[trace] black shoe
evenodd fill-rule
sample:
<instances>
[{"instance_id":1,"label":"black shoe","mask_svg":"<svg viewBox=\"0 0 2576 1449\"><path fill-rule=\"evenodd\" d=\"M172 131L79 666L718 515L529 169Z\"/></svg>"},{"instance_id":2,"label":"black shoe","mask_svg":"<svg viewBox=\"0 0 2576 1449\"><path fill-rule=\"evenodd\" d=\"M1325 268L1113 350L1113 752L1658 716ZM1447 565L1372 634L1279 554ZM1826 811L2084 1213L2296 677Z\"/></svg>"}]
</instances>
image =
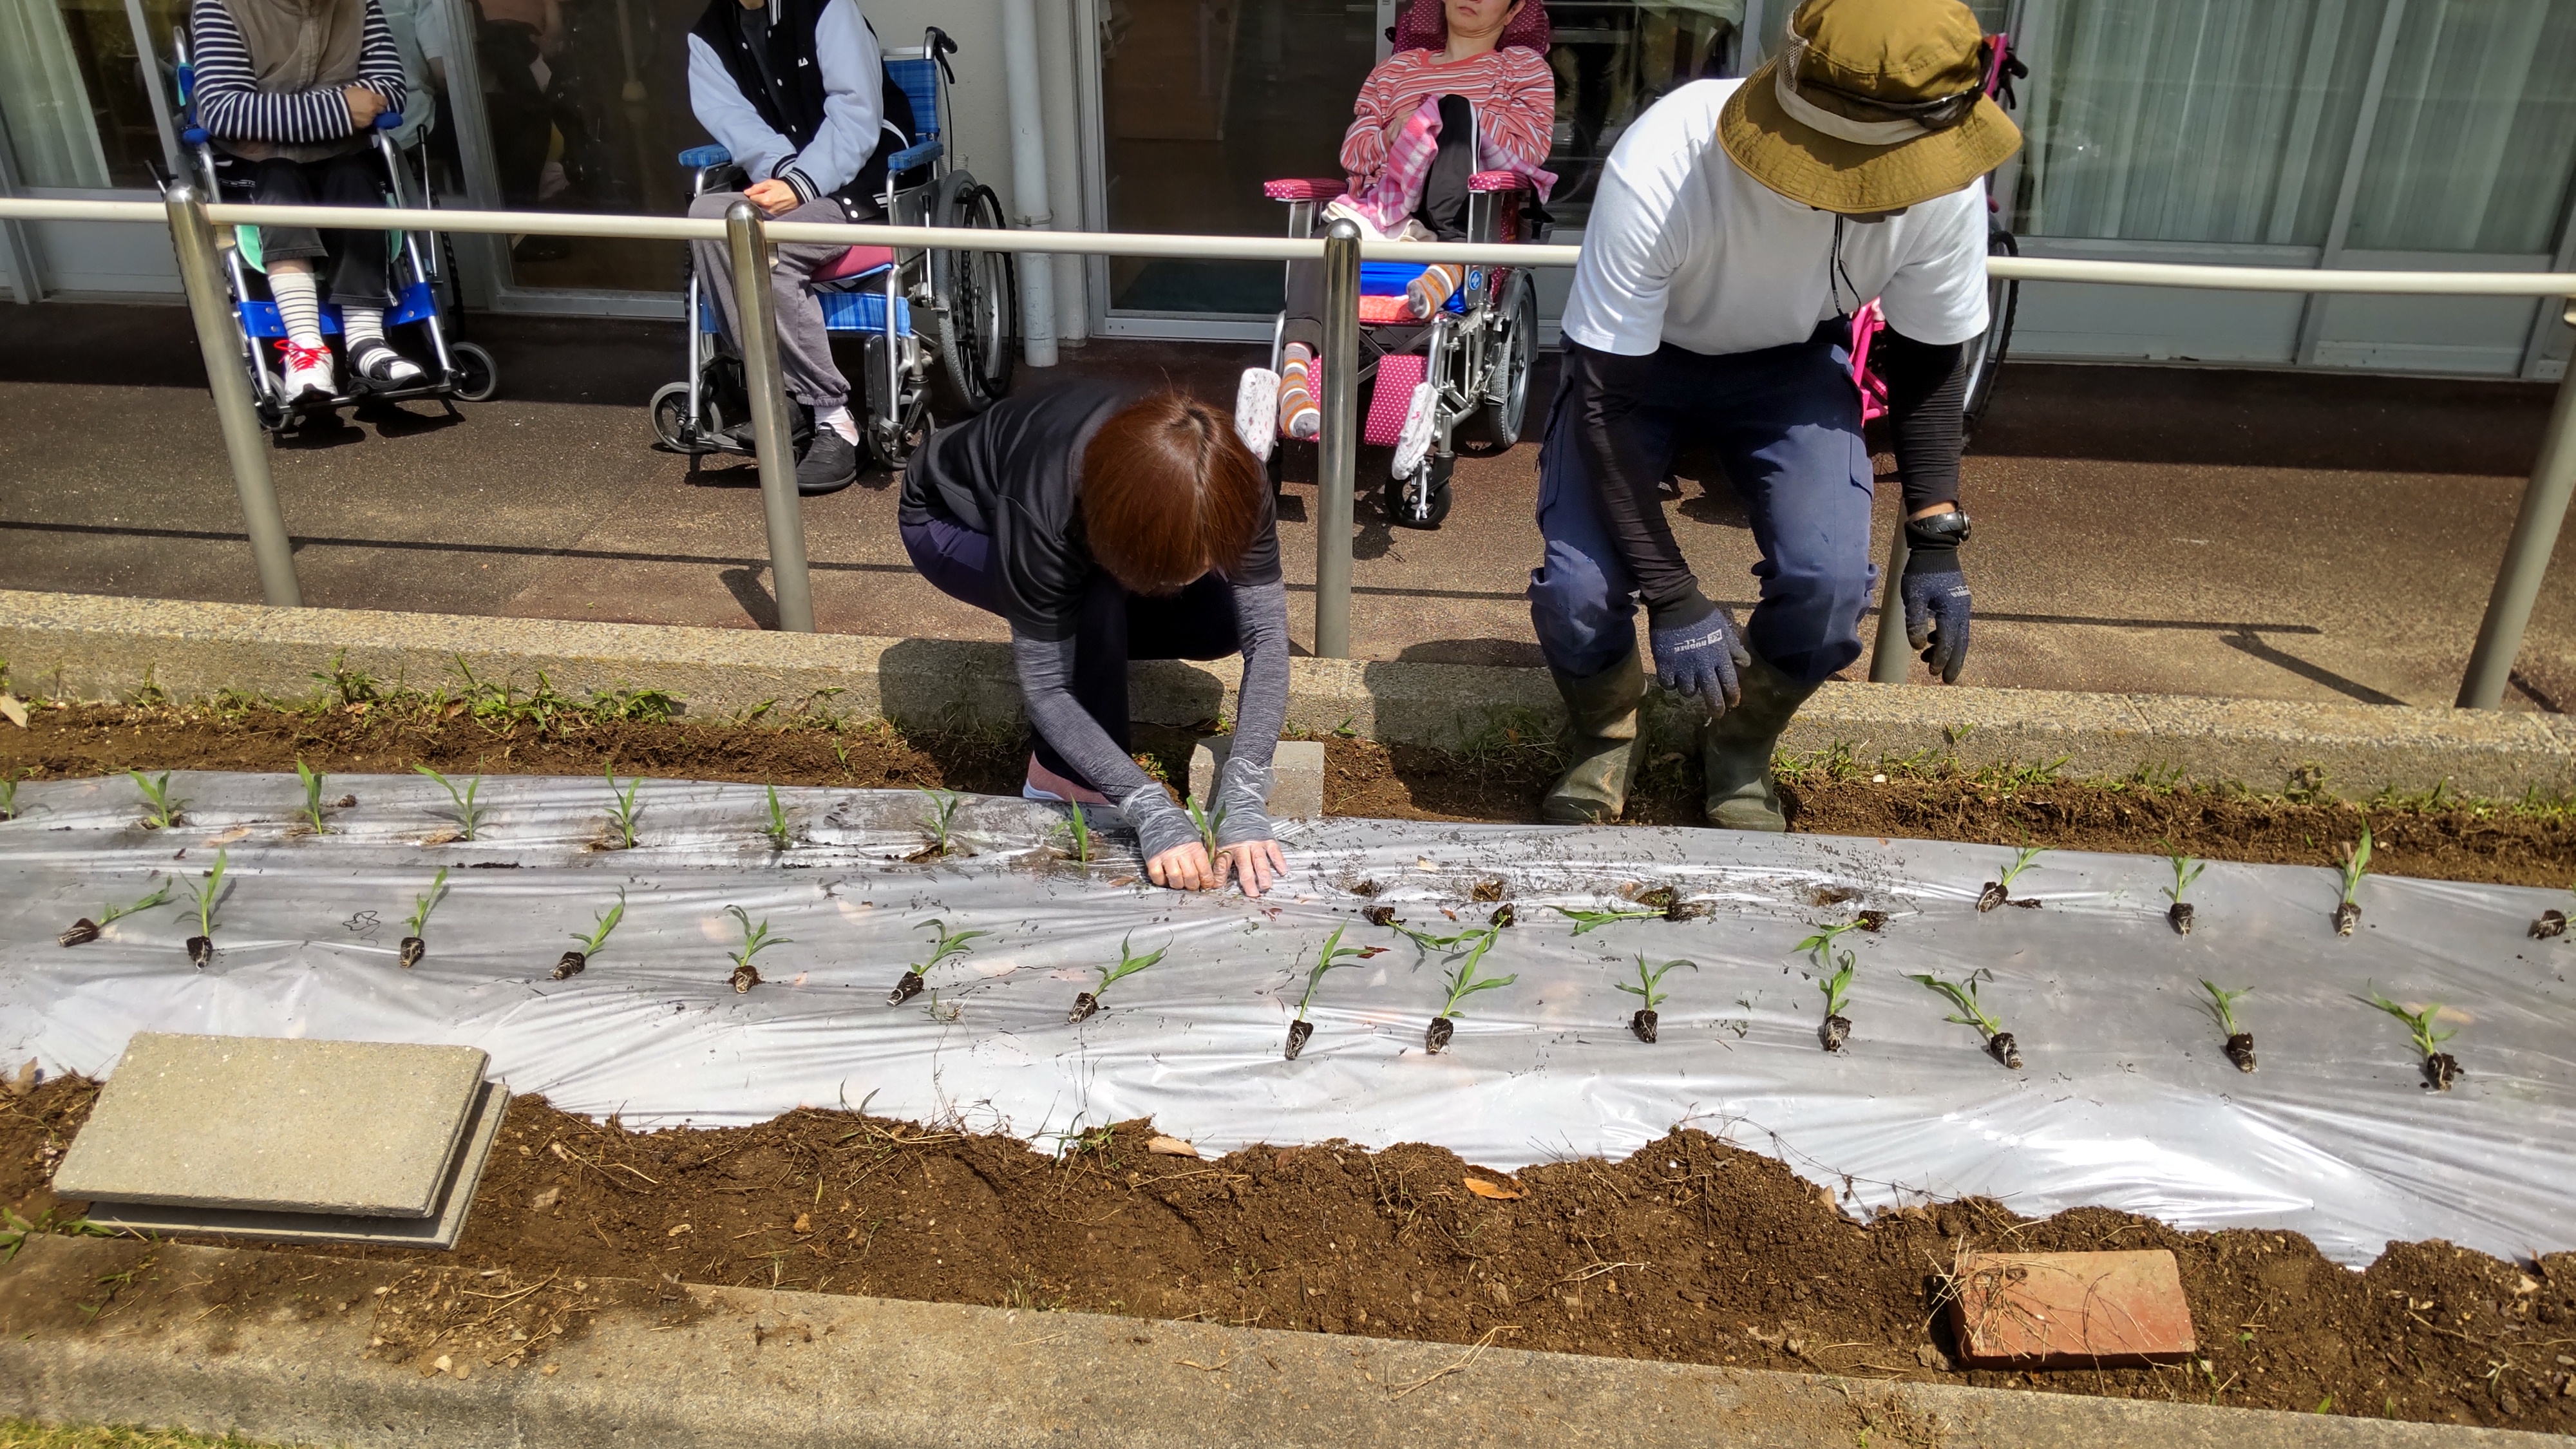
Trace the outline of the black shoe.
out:
<instances>
[{"instance_id":1,"label":"black shoe","mask_svg":"<svg viewBox=\"0 0 2576 1449\"><path fill-rule=\"evenodd\" d=\"M834 428L826 426L816 429L811 443L797 464L796 479L799 494L812 495L834 492L855 482L859 466L859 448Z\"/></svg>"}]
</instances>

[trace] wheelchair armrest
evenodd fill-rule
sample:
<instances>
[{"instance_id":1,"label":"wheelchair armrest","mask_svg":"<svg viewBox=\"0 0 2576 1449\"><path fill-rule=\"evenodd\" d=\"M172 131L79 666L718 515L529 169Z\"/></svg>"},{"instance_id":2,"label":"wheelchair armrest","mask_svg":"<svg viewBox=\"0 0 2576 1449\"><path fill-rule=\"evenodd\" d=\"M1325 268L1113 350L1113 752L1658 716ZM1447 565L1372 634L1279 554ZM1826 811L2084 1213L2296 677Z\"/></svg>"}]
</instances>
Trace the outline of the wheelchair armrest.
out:
<instances>
[{"instance_id":1,"label":"wheelchair armrest","mask_svg":"<svg viewBox=\"0 0 2576 1449\"><path fill-rule=\"evenodd\" d=\"M678 165L693 169L701 169L729 164L732 160L729 150L722 145L705 145L686 149L678 153Z\"/></svg>"},{"instance_id":2,"label":"wheelchair armrest","mask_svg":"<svg viewBox=\"0 0 2576 1449\"><path fill-rule=\"evenodd\" d=\"M1531 182L1520 174L1506 170L1488 170L1478 172L1471 176L1468 183L1469 192L1490 192L1535 191Z\"/></svg>"},{"instance_id":3,"label":"wheelchair armrest","mask_svg":"<svg viewBox=\"0 0 2576 1449\"><path fill-rule=\"evenodd\" d=\"M938 159L944 152L943 143L934 136L887 157L886 169L889 176L897 176Z\"/></svg>"},{"instance_id":4,"label":"wheelchair armrest","mask_svg":"<svg viewBox=\"0 0 2576 1449\"><path fill-rule=\"evenodd\" d=\"M1341 177L1267 180L1263 187L1265 198L1280 202L1325 201L1339 197L1347 191L1347 184Z\"/></svg>"}]
</instances>

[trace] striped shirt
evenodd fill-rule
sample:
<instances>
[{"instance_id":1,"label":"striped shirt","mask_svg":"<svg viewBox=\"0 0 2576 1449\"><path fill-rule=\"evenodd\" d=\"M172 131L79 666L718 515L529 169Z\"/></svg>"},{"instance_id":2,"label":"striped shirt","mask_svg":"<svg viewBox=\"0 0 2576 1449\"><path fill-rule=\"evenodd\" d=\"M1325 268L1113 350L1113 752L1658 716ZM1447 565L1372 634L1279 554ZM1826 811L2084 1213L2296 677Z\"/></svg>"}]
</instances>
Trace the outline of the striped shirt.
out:
<instances>
[{"instance_id":1,"label":"striped shirt","mask_svg":"<svg viewBox=\"0 0 2576 1449\"><path fill-rule=\"evenodd\" d=\"M1438 50L1399 51L1369 73L1355 106L1355 116L1341 148L1341 161L1355 191L1373 183L1385 167L1389 143L1428 98L1456 93L1475 106L1485 146L1535 168L1544 163L1553 142L1555 77L1544 55L1523 47L1507 47L1455 62L1442 62Z\"/></svg>"},{"instance_id":2,"label":"striped shirt","mask_svg":"<svg viewBox=\"0 0 2576 1449\"><path fill-rule=\"evenodd\" d=\"M255 62L239 28L221 0L194 0L190 15L196 123L214 137L277 143L323 143L345 138L359 131L340 87L324 87L292 93L262 93L257 86ZM376 0L366 0L357 83L383 96L388 111L399 111L406 97L406 79L394 38Z\"/></svg>"}]
</instances>

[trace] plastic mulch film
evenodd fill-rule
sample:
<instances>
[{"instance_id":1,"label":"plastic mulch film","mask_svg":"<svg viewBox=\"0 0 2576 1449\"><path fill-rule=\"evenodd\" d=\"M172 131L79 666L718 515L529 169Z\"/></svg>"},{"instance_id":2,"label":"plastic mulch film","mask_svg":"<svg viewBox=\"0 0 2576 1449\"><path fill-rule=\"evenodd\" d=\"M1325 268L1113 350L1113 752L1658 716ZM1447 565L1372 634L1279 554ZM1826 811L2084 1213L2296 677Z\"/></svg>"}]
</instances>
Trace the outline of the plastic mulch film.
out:
<instances>
[{"instance_id":1,"label":"plastic mulch film","mask_svg":"<svg viewBox=\"0 0 2576 1449\"><path fill-rule=\"evenodd\" d=\"M948 858L924 855L933 801L920 792L780 790L789 844L773 846L762 787L645 781L636 794L635 845L616 849L606 781L487 777L471 842L445 789L427 777L333 777L320 835L295 819L304 794L293 777L180 774L181 822L150 830L127 778L23 786L20 819L0 825L0 1059L104 1075L137 1029L467 1044L484 1048L513 1090L634 1125L752 1123L805 1103L1004 1132L1047 1146L1085 1128L1142 1116L1212 1152L1256 1142L1432 1142L1499 1169L1590 1153L1620 1156L1682 1124L1782 1158L1855 1211L1978 1193L2030 1214L2101 1204L2191 1227L2293 1228L2356 1265L2391 1241L2441 1237L2504 1256L2576 1245L2576 993L2566 978L2576 944L2526 935L2559 893L2370 877L2352 937L2334 935L2332 869L2212 865L2190 888L2194 933L2167 924L2163 859L2050 851L2016 879L2005 907L1975 908L2013 851L1934 842L1639 828L1565 829L1333 820L1292 832L1289 878L1264 899L1171 893L1142 884L1132 838L1113 829L1076 865L1062 807L967 796ZM1516 914L1475 967L1510 984L1465 997L1448 1047L1428 1055L1423 1037L1464 957L1362 919L1373 905L1433 937L1486 925L1497 889ZM1845 1051L1823 1051L1818 966L1798 942L1867 909L1887 919L1833 943L1853 957ZM2434 1002L2464 1075L2450 1092L2426 1090L2407 1027L2361 998L2372 989L2414 1008ZM1908 977L1982 974L1977 999L2018 1044L2024 1068L2003 1067L1948 1001ZM1323 977L1300 1058L1282 1047L1319 950L1337 925L1345 947L1385 949ZM2237 1071L2204 1003L2203 978L2234 990L2261 1069ZM1669 885L1695 918L1618 920L1584 932L1556 908L1636 911L1635 895ZM887 994L934 947L933 919L974 936L900 1006ZM405 920L441 865L451 870L414 969L397 961ZM56 935L165 881L172 896L67 949ZM210 964L190 965L196 890L223 853ZM1631 1035L1639 957L1664 973L1656 1044ZM1163 957L1107 989L1087 1021L1066 1016L1123 949ZM625 914L579 974L555 980L557 962L622 896ZM771 930L748 991L732 984L746 923Z\"/></svg>"}]
</instances>

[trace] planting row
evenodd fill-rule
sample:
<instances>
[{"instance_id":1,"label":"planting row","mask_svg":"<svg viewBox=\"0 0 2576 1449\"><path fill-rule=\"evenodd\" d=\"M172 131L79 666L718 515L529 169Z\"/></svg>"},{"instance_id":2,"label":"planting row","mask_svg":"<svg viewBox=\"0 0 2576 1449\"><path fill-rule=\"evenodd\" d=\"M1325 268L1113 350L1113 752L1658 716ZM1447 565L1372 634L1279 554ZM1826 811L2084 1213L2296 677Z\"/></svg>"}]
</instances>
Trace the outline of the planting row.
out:
<instances>
[{"instance_id":1,"label":"planting row","mask_svg":"<svg viewBox=\"0 0 2576 1449\"><path fill-rule=\"evenodd\" d=\"M1422 930L1399 919L1392 905L1364 908L1359 924L1388 932L1444 963L1446 996L1422 1035L1426 1051L1435 1054L1449 1045L1465 1002L1481 993L1512 987L1519 976L1485 974L1486 958L1507 930L1525 929L1518 906L1495 904L1484 924L1448 930ZM1812 962L1823 1001L1817 1038L1828 1052L1848 1051L1854 1026L1846 1012L1859 959L1840 941L1848 932L1883 933L1891 926L1886 912L1864 910L1849 921L1820 926L1792 949ZM1946 1021L1974 1029L1996 1063L2016 1071L2025 1065L2020 1043L1980 990L1996 978L1981 968L1955 980L1927 972L1907 975L1950 1006ZM2442 1044L2455 1034L2436 1025L2443 1003L2409 1007L2367 986L2359 999L2399 1020L2411 1035L2426 1087L2447 1091L2463 1072ZM1296 1060L1315 1031L1310 1011L1330 972L1384 955L1390 946L1345 944L1352 922L1344 922L1321 941L1287 1031L1284 1055ZM957 929L936 916L920 926L929 934L922 960L908 964L887 995L888 1005L900 1005L926 991L933 973L968 957L989 929ZM197 928L184 944L189 961L201 970L214 961L229 853L220 851L177 907ZM1708 910L1668 887L1640 894L1635 908L1590 909L1550 906L1580 936L1626 921L1692 921ZM1612 984L1639 1000L1626 1025L1640 1042L1657 1043L1665 979L1679 968L1700 969L1694 961L1637 952L1632 977ZM2253 1035L2237 1014L2252 988L2229 989L2204 978L2202 1003L2223 1038L2225 1055L2245 1073L2257 1067ZM1121 942L1117 959L1098 964L1098 983L1074 997L1066 1019L1077 1024L1099 1012L1111 987L1162 962L1169 947L1137 952L1130 936ZM738 994L763 984L756 958L788 940L739 906L727 905L740 934L726 978ZM627 912L623 887L551 966L551 979L565 981L584 972L604 950ZM111 902L62 931L57 939L64 948L92 943L114 922L170 904L178 882L163 877L152 891L131 902ZM441 866L404 919L396 960L407 970L427 958L430 916L449 894L449 870ZM2198 873L2188 862L2176 862L2176 899ZM1990 896L2005 902L2017 868L1987 888Z\"/></svg>"}]
</instances>

